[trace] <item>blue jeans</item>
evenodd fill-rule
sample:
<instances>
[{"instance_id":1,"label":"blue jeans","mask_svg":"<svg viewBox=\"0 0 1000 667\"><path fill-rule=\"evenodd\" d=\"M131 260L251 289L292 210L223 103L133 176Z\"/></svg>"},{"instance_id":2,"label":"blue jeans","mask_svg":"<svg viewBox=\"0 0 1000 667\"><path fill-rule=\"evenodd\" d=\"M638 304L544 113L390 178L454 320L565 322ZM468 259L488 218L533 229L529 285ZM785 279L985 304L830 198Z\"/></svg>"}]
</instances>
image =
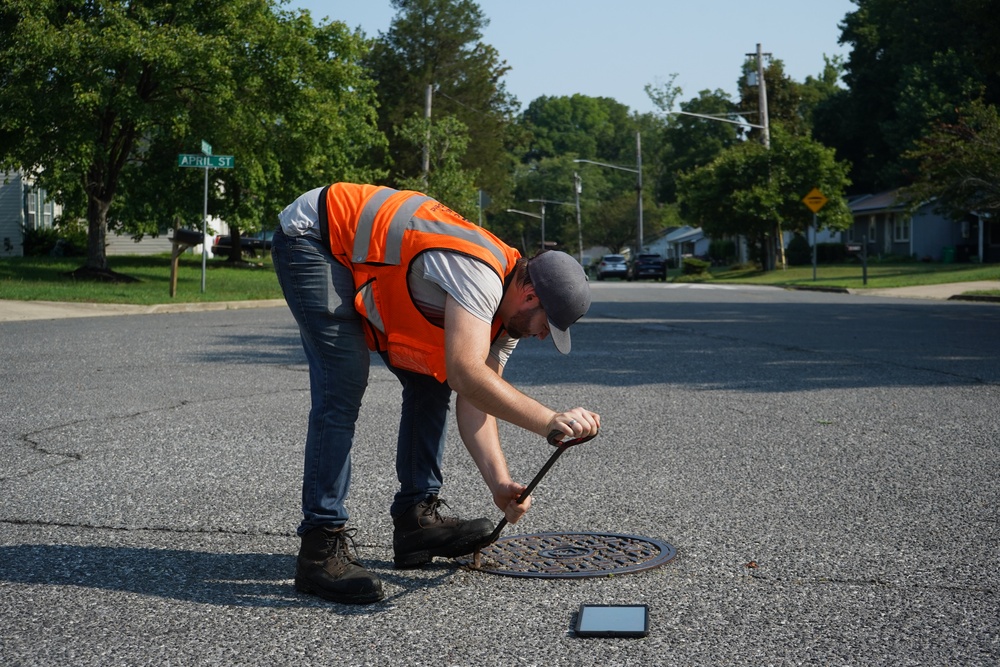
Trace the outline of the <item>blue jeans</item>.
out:
<instances>
[{"instance_id":1,"label":"blue jeans","mask_svg":"<svg viewBox=\"0 0 1000 667\"><path fill-rule=\"evenodd\" d=\"M288 237L278 230L272 240L272 257L280 286L297 325L309 367L311 404L306 440L302 495L303 520L298 529L299 536L320 525L343 525L349 520L345 504L351 481L351 452L360 407L368 382L370 354L365 341L365 322L353 306L355 290L351 271L333 257L320 240L309 237ZM447 383L439 383L432 377L390 367L403 386L401 421L397 445L396 469L399 486L390 510L394 517L429 496L438 494L442 484L441 469L451 391Z\"/></svg>"}]
</instances>

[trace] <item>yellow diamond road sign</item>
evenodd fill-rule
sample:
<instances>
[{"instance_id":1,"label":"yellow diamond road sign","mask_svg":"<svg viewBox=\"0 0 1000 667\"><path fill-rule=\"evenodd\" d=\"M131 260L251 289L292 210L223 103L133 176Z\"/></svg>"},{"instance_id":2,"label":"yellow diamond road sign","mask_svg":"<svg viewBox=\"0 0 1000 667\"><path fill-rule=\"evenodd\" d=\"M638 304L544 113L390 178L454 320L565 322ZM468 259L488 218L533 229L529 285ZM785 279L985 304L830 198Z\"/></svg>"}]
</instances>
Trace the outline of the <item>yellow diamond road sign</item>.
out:
<instances>
[{"instance_id":1,"label":"yellow diamond road sign","mask_svg":"<svg viewBox=\"0 0 1000 667\"><path fill-rule=\"evenodd\" d=\"M804 204L816 214L826 204L828 200L818 188L813 188L802 200Z\"/></svg>"}]
</instances>

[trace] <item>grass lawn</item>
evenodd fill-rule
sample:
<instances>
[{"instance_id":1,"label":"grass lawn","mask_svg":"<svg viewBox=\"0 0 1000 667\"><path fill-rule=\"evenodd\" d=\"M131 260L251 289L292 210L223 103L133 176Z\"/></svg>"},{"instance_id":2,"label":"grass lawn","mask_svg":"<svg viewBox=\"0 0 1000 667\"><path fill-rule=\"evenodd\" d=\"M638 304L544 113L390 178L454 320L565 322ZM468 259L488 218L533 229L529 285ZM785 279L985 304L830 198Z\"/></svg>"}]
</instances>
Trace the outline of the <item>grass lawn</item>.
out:
<instances>
[{"instance_id":1,"label":"grass lawn","mask_svg":"<svg viewBox=\"0 0 1000 667\"><path fill-rule=\"evenodd\" d=\"M812 266L800 266L766 272L748 270L738 271L722 268L713 270L711 282L755 284L781 286L804 286L861 289L876 289L991 280L1000 282L1000 265L919 263L894 263L870 263L867 271L868 277L867 284L863 284L863 267L859 264L818 265L815 281Z\"/></svg>"},{"instance_id":2,"label":"grass lawn","mask_svg":"<svg viewBox=\"0 0 1000 667\"><path fill-rule=\"evenodd\" d=\"M64 275L84 265L83 258L9 258L0 260L0 299L134 304L143 305L177 302L209 302L283 298L268 255L241 266L232 266L222 259L208 259L205 275L206 291L201 293L202 264L200 255L184 254L179 261L176 297L170 298L170 258L168 254L145 256L128 255L108 257L109 267L114 271L135 278L136 282L115 284L75 280Z\"/></svg>"},{"instance_id":3,"label":"grass lawn","mask_svg":"<svg viewBox=\"0 0 1000 667\"><path fill-rule=\"evenodd\" d=\"M65 275L83 265L83 258L0 258L0 299L111 303L149 305L174 302L210 302L283 298L268 255L241 266L233 266L222 259L208 259L206 274L206 293L201 292L201 255L184 254L180 259L176 298L169 297L170 275L170 255L164 254L148 256L110 256L110 269L136 279L136 282L115 284L73 280ZM817 280L813 281L811 265L767 272L716 268L707 280L724 283L851 288L886 288L933 284L990 280L1000 280L1000 265L920 263L871 263L868 268L868 285L862 285L862 268L860 264L820 265L817 269ZM1000 295L1000 291L978 291L979 294ZM671 270L671 278L676 278L680 272Z\"/></svg>"}]
</instances>

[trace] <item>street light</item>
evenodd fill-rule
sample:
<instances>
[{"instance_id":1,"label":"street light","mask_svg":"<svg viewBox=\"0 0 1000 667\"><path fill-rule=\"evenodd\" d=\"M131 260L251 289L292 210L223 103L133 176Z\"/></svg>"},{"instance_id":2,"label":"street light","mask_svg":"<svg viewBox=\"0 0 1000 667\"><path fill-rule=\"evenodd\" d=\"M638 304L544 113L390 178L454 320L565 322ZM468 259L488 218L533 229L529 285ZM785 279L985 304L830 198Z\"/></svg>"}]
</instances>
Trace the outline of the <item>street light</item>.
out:
<instances>
[{"instance_id":1,"label":"street light","mask_svg":"<svg viewBox=\"0 0 1000 667\"><path fill-rule=\"evenodd\" d=\"M545 250L545 204L568 205L573 205L572 203L566 202L542 199L528 199L529 203L541 203L541 215L539 216L541 219L541 246L542 250Z\"/></svg>"},{"instance_id":2,"label":"street light","mask_svg":"<svg viewBox=\"0 0 1000 667\"><path fill-rule=\"evenodd\" d=\"M637 168L632 168L615 165L584 159L575 159L574 163L583 163L594 164L599 166L631 172L637 174L637 185L638 215L636 239L636 255L642 252L643 244L643 214L642 191L642 171L641 148L641 134L637 130L636 134L637 158Z\"/></svg>"},{"instance_id":3,"label":"street light","mask_svg":"<svg viewBox=\"0 0 1000 667\"><path fill-rule=\"evenodd\" d=\"M762 52L761 44L757 43L755 53L746 54L747 56L756 58L756 83L759 87L759 114L762 124L754 124L711 115L679 111L672 111L666 113L669 115L682 115L750 127L761 130L762 143L766 149L770 149L770 133L767 102L767 95L763 64L763 56L771 56L771 54ZM775 224L778 232L777 246L780 250L783 269L786 265L783 244L781 240L780 220ZM737 251L742 259L742 248L738 247ZM740 246L740 242L738 237L736 245ZM725 114L728 115L739 115L739 111L735 114Z\"/></svg>"},{"instance_id":4,"label":"street light","mask_svg":"<svg viewBox=\"0 0 1000 667\"><path fill-rule=\"evenodd\" d=\"M539 219L544 217L536 213L529 212L516 209L509 208L505 210L510 213L514 213L538 219ZM527 246L524 237L523 230L522 232L522 245L524 248L526 254L527 252ZM544 246L544 219L542 224L543 228L543 248Z\"/></svg>"}]
</instances>

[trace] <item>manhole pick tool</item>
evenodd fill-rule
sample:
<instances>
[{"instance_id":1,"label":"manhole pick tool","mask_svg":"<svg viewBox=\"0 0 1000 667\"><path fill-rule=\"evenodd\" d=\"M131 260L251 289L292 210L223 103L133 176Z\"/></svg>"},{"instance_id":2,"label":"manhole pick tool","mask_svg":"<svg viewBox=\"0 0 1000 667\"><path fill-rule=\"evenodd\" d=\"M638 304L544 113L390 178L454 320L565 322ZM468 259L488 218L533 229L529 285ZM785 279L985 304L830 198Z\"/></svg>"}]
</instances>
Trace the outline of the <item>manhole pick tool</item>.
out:
<instances>
[{"instance_id":1,"label":"manhole pick tool","mask_svg":"<svg viewBox=\"0 0 1000 667\"><path fill-rule=\"evenodd\" d=\"M529 496L540 481L566 449L589 441L596 437L597 433L587 436L567 440L558 438L565 435L562 431L554 430L547 436L547 442L557 448L517 499L517 503L521 503ZM504 516L500 521L484 546L494 543L499 537L508 522ZM480 548L474 553L474 568L479 569L481 557Z\"/></svg>"}]
</instances>

